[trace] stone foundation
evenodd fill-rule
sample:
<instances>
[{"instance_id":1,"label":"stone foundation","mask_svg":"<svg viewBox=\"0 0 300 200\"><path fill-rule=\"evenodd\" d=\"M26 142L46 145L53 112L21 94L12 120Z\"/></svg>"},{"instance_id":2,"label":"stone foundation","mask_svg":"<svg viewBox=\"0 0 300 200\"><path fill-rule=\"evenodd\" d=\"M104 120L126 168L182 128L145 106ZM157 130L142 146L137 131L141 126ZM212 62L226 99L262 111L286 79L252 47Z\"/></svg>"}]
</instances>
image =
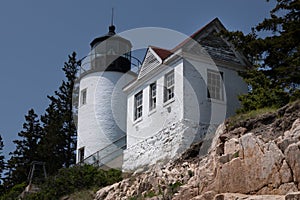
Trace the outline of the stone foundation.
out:
<instances>
[{"instance_id":1,"label":"stone foundation","mask_svg":"<svg viewBox=\"0 0 300 200\"><path fill-rule=\"evenodd\" d=\"M214 133L216 129L217 125L198 124L187 120L185 120L173 124L170 126L160 131L156 134L135 145L124 151L124 158L122 170L125 172L132 172L139 169L139 171L147 169L148 167L157 163L165 163L169 161L177 158L184 152L193 144L199 141L208 133Z\"/></svg>"}]
</instances>

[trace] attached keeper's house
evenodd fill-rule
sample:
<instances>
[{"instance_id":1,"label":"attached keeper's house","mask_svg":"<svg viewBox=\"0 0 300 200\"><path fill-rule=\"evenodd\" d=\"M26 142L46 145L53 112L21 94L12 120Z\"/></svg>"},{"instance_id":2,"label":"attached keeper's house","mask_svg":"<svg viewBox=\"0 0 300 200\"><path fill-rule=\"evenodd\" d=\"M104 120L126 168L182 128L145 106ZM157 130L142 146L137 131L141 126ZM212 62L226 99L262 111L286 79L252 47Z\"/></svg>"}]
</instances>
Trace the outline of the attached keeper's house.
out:
<instances>
[{"instance_id":1,"label":"attached keeper's house","mask_svg":"<svg viewBox=\"0 0 300 200\"><path fill-rule=\"evenodd\" d=\"M221 30L226 30L218 19L214 20L188 38L173 49L168 50L153 46L149 46L144 60L142 66L136 79L125 87L124 90L128 95L127 106L127 148L124 155L125 161L123 167L127 170L135 169L144 165L153 164L157 161L166 160L176 157L192 144L200 139L209 131L214 131L215 127L224 121L224 119L234 114L236 110L239 106L238 95L242 94L247 92L247 86L237 72L245 69L247 62L243 55L236 50L230 43L219 34Z\"/></svg>"},{"instance_id":2,"label":"attached keeper's house","mask_svg":"<svg viewBox=\"0 0 300 200\"><path fill-rule=\"evenodd\" d=\"M181 154L192 144L200 140L208 133L213 132L224 119L234 114L239 105L238 96L247 92L247 85L237 73L246 69L249 65L243 55L233 47L230 42L221 36L220 32L225 29L221 22L216 18L184 41L178 41L178 45L172 49L165 49L153 46L149 46L137 75L131 71L131 56L130 51L132 46L129 40L120 37L115 34L115 27L112 25L108 34L93 40L91 44L92 49L85 67L83 64L80 80L80 89L78 121L78 162L82 162L101 165L115 162L113 166L121 167L125 171L135 170L155 163L159 161L163 162L175 158Z\"/></svg>"}]
</instances>

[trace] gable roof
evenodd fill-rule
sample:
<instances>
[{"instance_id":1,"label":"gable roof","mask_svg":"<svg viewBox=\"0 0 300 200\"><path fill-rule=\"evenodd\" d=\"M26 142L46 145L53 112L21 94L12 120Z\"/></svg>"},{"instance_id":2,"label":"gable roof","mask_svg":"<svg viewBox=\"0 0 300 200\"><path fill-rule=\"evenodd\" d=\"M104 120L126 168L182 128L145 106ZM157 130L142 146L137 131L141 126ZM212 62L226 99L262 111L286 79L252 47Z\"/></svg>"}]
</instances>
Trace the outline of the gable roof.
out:
<instances>
[{"instance_id":1,"label":"gable roof","mask_svg":"<svg viewBox=\"0 0 300 200\"><path fill-rule=\"evenodd\" d=\"M155 52L163 61L170 56L179 49L183 48L187 51L192 50L192 47L188 48L188 46L194 44L196 40L208 53L212 58L224 60L230 62L234 62L238 64L244 65L248 65L246 58L239 52L233 47L234 46L219 34L222 30L226 32L226 29L217 17L210 22L200 29L194 33L189 37L180 43L175 47L173 49L169 50L154 46L150 46Z\"/></svg>"},{"instance_id":2,"label":"gable roof","mask_svg":"<svg viewBox=\"0 0 300 200\"><path fill-rule=\"evenodd\" d=\"M158 47L152 46L150 46L157 55L163 60L164 60L172 54L172 51Z\"/></svg>"},{"instance_id":3,"label":"gable roof","mask_svg":"<svg viewBox=\"0 0 300 200\"><path fill-rule=\"evenodd\" d=\"M153 46L149 46L145 57L141 67L139 73L137 80L139 80L146 76L149 72L160 66L162 64L177 51L181 50L184 52L197 55L202 54L208 55L214 60L230 63L236 64L240 66L249 66L247 59L238 51L233 47L233 45L219 34L222 30L226 32L226 29L217 17L210 22L206 25L194 33L189 37L170 50L157 47ZM135 83L133 81L130 85Z\"/></svg>"},{"instance_id":4,"label":"gable roof","mask_svg":"<svg viewBox=\"0 0 300 200\"><path fill-rule=\"evenodd\" d=\"M191 35L191 36L187 38L176 46L177 47L175 47L170 51L174 52L184 46L189 42L195 40L193 39L207 28L213 24L219 23L217 24L221 25L225 30L225 27L223 26L218 18L216 18L214 19L210 22Z\"/></svg>"},{"instance_id":5,"label":"gable roof","mask_svg":"<svg viewBox=\"0 0 300 200\"><path fill-rule=\"evenodd\" d=\"M225 38L219 33L222 31L227 31L223 25L218 18L216 18L199 30L192 35L191 37L187 39L181 44L174 48L183 48L187 52L195 54L203 53L202 47L205 51L205 53L209 55L212 59L229 63L237 64L243 66L248 66L250 65L246 58ZM196 42L201 45L195 45L195 41Z\"/></svg>"},{"instance_id":6,"label":"gable roof","mask_svg":"<svg viewBox=\"0 0 300 200\"><path fill-rule=\"evenodd\" d=\"M151 47L148 47L147 51L138 74L138 79L140 79L146 75L155 68L161 64L163 60L161 58Z\"/></svg>"}]
</instances>

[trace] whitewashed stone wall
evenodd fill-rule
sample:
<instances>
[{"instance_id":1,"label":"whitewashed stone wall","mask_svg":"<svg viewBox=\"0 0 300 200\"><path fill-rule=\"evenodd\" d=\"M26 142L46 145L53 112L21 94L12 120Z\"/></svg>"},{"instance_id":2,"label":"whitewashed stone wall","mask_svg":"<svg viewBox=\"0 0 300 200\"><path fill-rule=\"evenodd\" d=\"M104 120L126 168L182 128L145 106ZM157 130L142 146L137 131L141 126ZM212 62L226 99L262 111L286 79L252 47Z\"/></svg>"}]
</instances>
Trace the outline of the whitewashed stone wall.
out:
<instances>
[{"instance_id":1,"label":"whitewashed stone wall","mask_svg":"<svg viewBox=\"0 0 300 200\"><path fill-rule=\"evenodd\" d=\"M175 123L170 126L165 128L154 135L144 140L129 148L124 151L124 159L122 169L125 172L132 172L139 169L146 169L150 166L158 162L165 163L171 160L178 158L183 153L194 143L203 139L205 135L214 133L218 125L198 124L186 120Z\"/></svg>"}]
</instances>

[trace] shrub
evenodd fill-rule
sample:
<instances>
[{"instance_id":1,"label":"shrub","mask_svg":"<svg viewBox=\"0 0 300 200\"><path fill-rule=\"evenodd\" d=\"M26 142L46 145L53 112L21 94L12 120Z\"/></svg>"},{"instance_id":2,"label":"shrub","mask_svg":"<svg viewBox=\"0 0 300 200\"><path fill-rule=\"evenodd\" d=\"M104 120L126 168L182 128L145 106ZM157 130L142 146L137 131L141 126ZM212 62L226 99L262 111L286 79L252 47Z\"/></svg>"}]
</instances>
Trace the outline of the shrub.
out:
<instances>
[{"instance_id":1,"label":"shrub","mask_svg":"<svg viewBox=\"0 0 300 200\"><path fill-rule=\"evenodd\" d=\"M26 184L24 181L23 183L15 185L15 186L11 188L8 192L1 196L0 195L0 200L13 200L18 199L18 196L22 193L26 186Z\"/></svg>"},{"instance_id":2,"label":"shrub","mask_svg":"<svg viewBox=\"0 0 300 200\"><path fill-rule=\"evenodd\" d=\"M57 199L62 196L70 194L81 190L90 189L94 187L103 187L114 183L122 180L121 171L113 169L106 171L97 168L90 165L85 165L83 166L75 166L70 168L66 168L60 169L56 176L49 177L46 181L41 187L41 191L35 194L29 195L25 198L31 200L38 199Z\"/></svg>"}]
</instances>

